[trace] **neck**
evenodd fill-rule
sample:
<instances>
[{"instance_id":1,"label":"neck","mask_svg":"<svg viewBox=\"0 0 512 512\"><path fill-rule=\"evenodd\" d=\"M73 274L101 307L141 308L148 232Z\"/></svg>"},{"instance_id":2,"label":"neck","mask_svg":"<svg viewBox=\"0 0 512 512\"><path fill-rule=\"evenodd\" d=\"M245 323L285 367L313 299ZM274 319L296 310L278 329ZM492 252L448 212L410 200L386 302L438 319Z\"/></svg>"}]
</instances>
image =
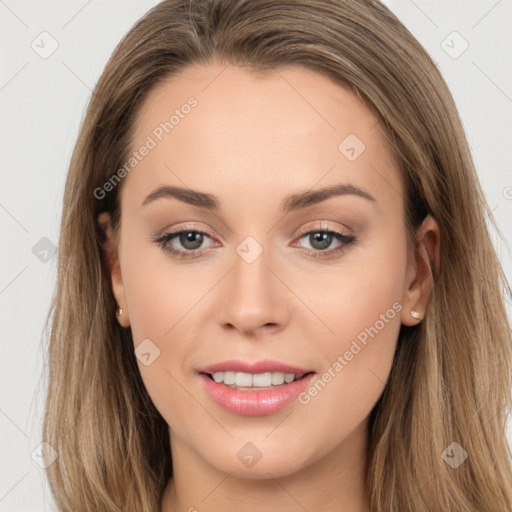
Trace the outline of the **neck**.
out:
<instances>
[{"instance_id":1,"label":"neck","mask_svg":"<svg viewBox=\"0 0 512 512\"><path fill-rule=\"evenodd\" d=\"M166 487L162 500L161 512L219 512L246 512L253 511L256 503L260 512L296 512L300 510L321 510L325 512L332 512L342 510L346 512L366 512L370 510L365 487L366 433L367 422L363 422L351 435L324 457L308 466L285 476L276 477L268 473L260 478L254 479L240 477L234 472L227 473L218 470L200 457L188 446L182 443L171 434L171 446L173 457L173 474Z\"/></svg>"}]
</instances>

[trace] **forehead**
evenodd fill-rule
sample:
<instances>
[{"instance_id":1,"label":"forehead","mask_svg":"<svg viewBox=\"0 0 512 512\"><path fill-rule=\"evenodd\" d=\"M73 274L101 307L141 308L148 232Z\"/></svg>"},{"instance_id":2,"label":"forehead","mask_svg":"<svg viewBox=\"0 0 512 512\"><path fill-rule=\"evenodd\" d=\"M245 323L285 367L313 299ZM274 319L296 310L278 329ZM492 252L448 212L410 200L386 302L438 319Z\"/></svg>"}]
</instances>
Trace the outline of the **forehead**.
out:
<instances>
[{"instance_id":1,"label":"forehead","mask_svg":"<svg viewBox=\"0 0 512 512\"><path fill-rule=\"evenodd\" d=\"M144 146L151 146L126 179L127 195L140 203L142 195L158 185L172 183L212 192L221 197L231 190L235 194L253 194L254 200L263 195L268 199L275 194L276 201L282 198L284 192L313 188L315 184L328 185L343 182L358 186L393 201L402 195L401 177L390 146L377 119L351 89L302 66L289 66L262 72L236 66L211 63L191 66L161 83L149 94L141 107L135 124L131 150L136 151Z\"/></svg>"}]
</instances>

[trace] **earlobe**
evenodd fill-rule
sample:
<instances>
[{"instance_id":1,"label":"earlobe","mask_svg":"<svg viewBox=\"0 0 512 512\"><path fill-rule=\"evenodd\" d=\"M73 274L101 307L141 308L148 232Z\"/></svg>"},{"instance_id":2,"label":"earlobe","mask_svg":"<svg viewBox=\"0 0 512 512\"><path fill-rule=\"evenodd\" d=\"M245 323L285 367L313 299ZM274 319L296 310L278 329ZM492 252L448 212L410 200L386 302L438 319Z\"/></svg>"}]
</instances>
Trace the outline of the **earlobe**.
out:
<instances>
[{"instance_id":1,"label":"earlobe","mask_svg":"<svg viewBox=\"0 0 512 512\"><path fill-rule=\"evenodd\" d=\"M104 235L102 243L103 250L103 254L107 263L110 275L111 288L118 306L117 310L115 311L116 317L121 326L126 327L130 326L126 301L125 292L118 255L118 249L114 238L111 221L111 215L107 212L103 212L97 217L98 224Z\"/></svg>"},{"instance_id":2,"label":"earlobe","mask_svg":"<svg viewBox=\"0 0 512 512\"><path fill-rule=\"evenodd\" d=\"M431 215L427 216L417 231L416 236L416 243L413 260L409 264L408 281L404 296L401 323L408 326L412 326L417 324L423 320L435 279L439 272L440 262L440 233L438 224Z\"/></svg>"}]
</instances>

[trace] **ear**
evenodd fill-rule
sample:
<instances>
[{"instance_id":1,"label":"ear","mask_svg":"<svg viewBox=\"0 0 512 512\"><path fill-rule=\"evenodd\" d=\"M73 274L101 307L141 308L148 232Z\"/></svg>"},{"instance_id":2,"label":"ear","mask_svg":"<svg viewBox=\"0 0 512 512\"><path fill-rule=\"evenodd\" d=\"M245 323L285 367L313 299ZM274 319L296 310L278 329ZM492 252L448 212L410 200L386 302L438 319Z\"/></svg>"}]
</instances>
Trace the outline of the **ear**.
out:
<instances>
[{"instance_id":1,"label":"ear","mask_svg":"<svg viewBox=\"0 0 512 512\"><path fill-rule=\"evenodd\" d=\"M110 213L104 212L98 216L98 224L104 233L104 239L103 244L104 254L110 273L112 290L118 306L118 310L114 312L121 326L126 327L130 326L128 311L126 301L124 285L122 279L121 271L118 254L118 248L113 233ZM119 315L119 308L123 311Z\"/></svg>"},{"instance_id":2,"label":"ear","mask_svg":"<svg viewBox=\"0 0 512 512\"><path fill-rule=\"evenodd\" d=\"M406 285L402 302L403 306L401 314L401 323L408 326L412 326L417 324L423 319L434 283L434 276L439 273L440 257L440 233L438 224L431 215L427 215L416 233L414 253L407 266Z\"/></svg>"}]
</instances>

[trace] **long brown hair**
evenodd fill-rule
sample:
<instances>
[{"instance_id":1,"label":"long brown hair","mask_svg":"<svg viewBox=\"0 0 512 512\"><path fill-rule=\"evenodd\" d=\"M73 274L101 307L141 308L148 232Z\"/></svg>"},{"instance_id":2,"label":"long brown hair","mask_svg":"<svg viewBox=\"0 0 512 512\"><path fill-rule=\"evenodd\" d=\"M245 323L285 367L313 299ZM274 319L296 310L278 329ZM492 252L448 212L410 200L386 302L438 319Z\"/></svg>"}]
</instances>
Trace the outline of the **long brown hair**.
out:
<instances>
[{"instance_id":1,"label":"long brown hair","mask_svg":"<svg viewBox=\"0 0 512 512\"><path fill-rule=\"evenodd\" d=\"M127 160L134 123L142 102L160 82L190 65L214 60L259 71L300 64L351 88L378 117L401 166L406 185L406 226L409 238L428 211L438 222L441 235L441 263L424 321L415 328L402 327L389 381L370 418L367 463L367 489L373 512L425 511L464 512L512 510L512 474L510 449L505 435L512 380L512 343L503 294L510 291L490 238L487 223L493 221L477 177L466 139L452 96L432 59L400 21L376 0L164 0L139 20L117 46L94 90L73 154L66 183L60 237L57 287L48 319L53 315L48 350L49 385L42 437L58 452L58 458L46 471L59 511L159 511L162 492L173 471L167 424L152 404L141 379L133 352L131 332L117 324L108 268L103 256L103 235L97 224L98 213L110 211L116 233L119 219L119 186L100 198L93 192L104 185ZM449 463L454 453L468 456L458 467Z\"/></svg>"}]
</instances>

